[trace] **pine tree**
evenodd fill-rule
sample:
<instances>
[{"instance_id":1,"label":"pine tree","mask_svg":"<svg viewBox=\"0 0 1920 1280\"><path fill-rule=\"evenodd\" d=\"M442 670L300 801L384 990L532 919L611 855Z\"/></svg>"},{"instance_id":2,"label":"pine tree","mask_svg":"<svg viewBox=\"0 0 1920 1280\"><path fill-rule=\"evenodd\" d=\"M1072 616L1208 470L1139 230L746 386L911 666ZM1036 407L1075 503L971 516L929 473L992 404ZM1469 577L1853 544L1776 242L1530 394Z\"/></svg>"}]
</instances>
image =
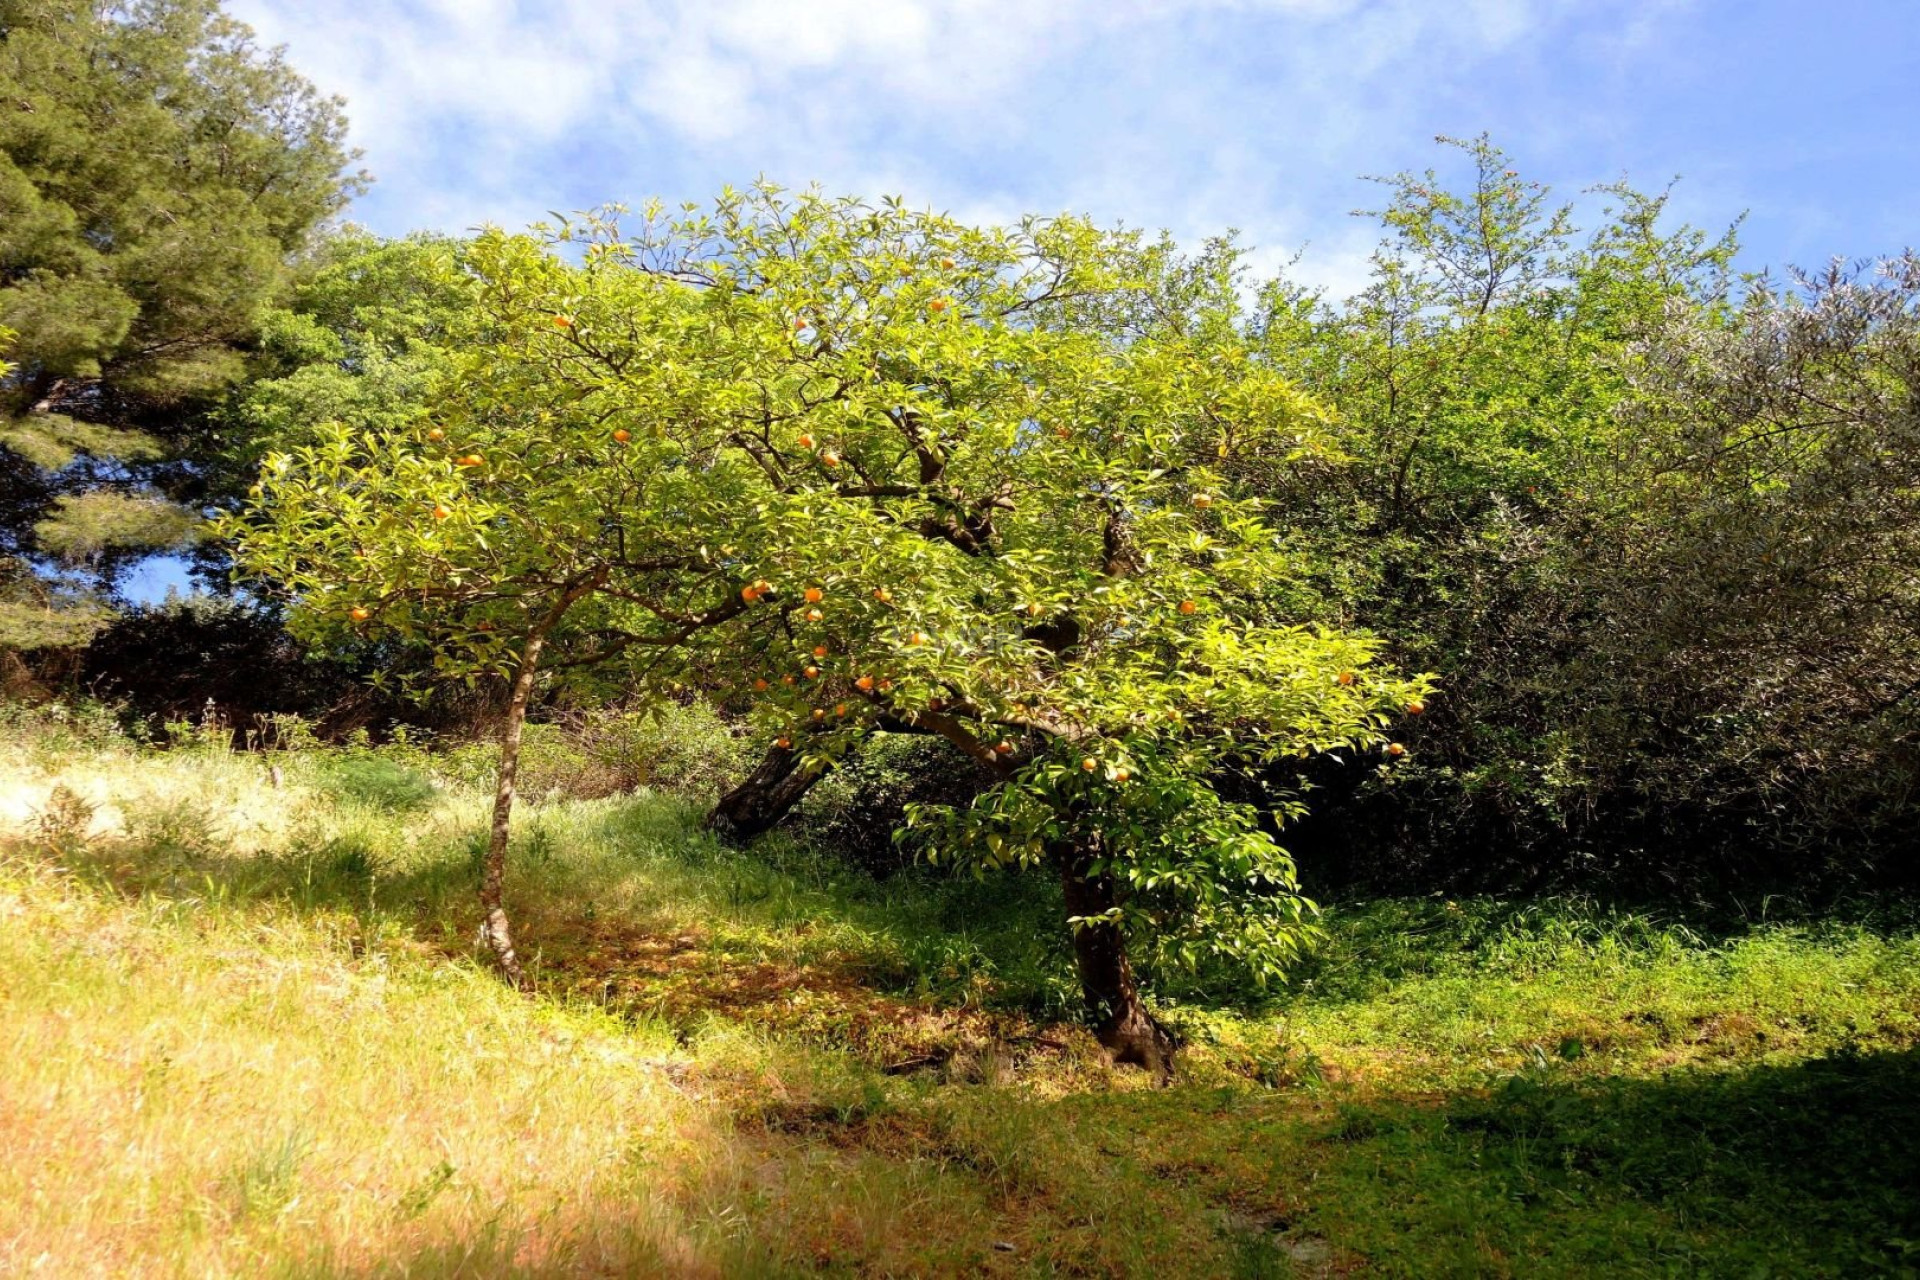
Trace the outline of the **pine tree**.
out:
<instances>
[{"instance_id":1,"label":"pine tree","mask_svg":"<svg viewBox=\"0 0 1920 1280\"><path fill-rule=\"evenodd\" d=\"M364 184L345 145L343 104L321 94L212 0L0 0L0 336L11 330L0 381L0 646L25 649L81 643L108 614L114 584L125 567L156 550L179 548L193 538L209 487L219 485L221 448L205 410L246 372L246 351L308 238Z\"/></svg>"}]
</instances>

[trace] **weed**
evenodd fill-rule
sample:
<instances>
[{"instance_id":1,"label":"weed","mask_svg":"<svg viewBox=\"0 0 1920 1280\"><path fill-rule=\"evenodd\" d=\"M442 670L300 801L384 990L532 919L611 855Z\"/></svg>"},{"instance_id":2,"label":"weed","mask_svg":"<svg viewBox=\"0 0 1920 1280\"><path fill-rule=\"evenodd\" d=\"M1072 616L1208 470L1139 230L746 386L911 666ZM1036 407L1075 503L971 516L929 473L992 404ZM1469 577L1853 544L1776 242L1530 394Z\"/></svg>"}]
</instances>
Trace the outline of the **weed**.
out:
<instances>
[{"instance_id":1,"label":"weed","mask_svg":"<svg viewBox=\"0 0 1920 1280\"><path fill-rule=\"evenodd\" d=\"M241 1218L269 1218L277 1216L291 1205L298 1193L298 1176L307 1151L307 1139L297 1130L290 1131L256 1148L237 1166L228 1172L224 1180L230 1195L235 1216Z\"/></svg>"}]
</instances>

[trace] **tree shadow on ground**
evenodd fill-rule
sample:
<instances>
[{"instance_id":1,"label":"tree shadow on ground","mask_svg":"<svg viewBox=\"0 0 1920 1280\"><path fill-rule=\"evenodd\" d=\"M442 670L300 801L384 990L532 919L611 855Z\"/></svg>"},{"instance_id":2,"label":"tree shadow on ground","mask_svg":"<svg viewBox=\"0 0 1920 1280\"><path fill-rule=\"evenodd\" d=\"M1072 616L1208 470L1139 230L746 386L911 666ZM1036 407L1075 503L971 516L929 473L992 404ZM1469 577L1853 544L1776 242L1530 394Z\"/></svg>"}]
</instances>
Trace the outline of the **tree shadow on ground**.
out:
<instances>
[{"instance_id":1,"label":"tree shadow on ground","mask_svg":"<svg viewBox=\"0 0 1920 1280\"><path fill-rule=\"evenodd\" d=\"M1498 1276L1911 1276L1920 1259L1920 1051L1836 1057L1722 1074L1689 1071L1651 1080L1518 1078L1489 1092L1341 1101L1339 1095L1181 1088L1141 1094L947 1094L868 1110L822 1106L773 1108L765 1157L783 1167L945 1169L912 1200L933 1215L915 1229L944 1239L948 1267L919 1254L910 1274L1048 1274ZM692 1274L719 1263L721 1273L896 1273L900 1222L865 1238L845 1237L816 1254L798 1243L832 1198L812 1208L773 1202L681 1255ZM591 1270L593 1250L621 1239L619 1207L603 1203L595 1235L485 1242L498 1275L559 1276ZM476 1257L473 1240L426 1239L367 1274L438 1274L448 1259ZM940 1222L941 1194L974 1205L967 1224Z\"/></svg>"},{"instance_id":2,"label":"tree shadow on ground","mask_svg":"<svg viewBox=\"0 0 1920 1280\"><path fill-rule=\"evenodd\" d=\"M1488 1092L1439 1098L1345 1104L1315 1143L1320 1229L1392 1268L1418 1263L1421 1248L1455 1232L1447 1254L1459 1262L1522 1274L1604 1267L1631 1274L1822 1275L1913 1274L1920 1269L1920 1049L1888 1053L1854 1053L1730 1072L1686 1071L1651 1079L1555 1079L1548 1071L1517 1076Z\"/></svg>"},{"instance_id":3,"label":"tree shadow on ground","mask_svg":"<svg viewBox=\"0 0 1920 1280\"><path fill-rule=\"evenodd\" d=\"M539 997L595 1004L618 1016L648 1020L690 1037L717 1019L849 1049L878 1066L968 1074L974 1061L1058 1057L1070 1037L1058 978L1067 973L1063 942L1035 923L1050 907L1046 897L948 876L900 873L884 881L792 840L749 851L730 849L699 831L694 809L663 797L639 794L617 803L522 812L509 858L508 898L518 944ZM241 850L182 803L145 812L127 834L15 841L17 848L121 897L223 907L259 904L330 917L349 949L401 946L438 956L491 964L476 940L478 880L488 832L477 823L443 823L397 858L382 836L399 819L378 808L333 829L299 834L280 850Z\"/></svg>"}]
</instances>

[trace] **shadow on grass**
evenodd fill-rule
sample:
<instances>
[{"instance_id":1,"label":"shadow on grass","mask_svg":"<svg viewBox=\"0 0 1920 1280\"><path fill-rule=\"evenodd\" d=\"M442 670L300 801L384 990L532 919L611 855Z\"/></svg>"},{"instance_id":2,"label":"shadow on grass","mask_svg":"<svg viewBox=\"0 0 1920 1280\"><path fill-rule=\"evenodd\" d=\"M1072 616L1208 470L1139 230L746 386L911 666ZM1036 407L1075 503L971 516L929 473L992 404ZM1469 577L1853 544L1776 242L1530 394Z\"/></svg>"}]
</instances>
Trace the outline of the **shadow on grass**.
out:
<instances>
[{"instance_id":1,"label":"shadow on grass","mask_svg":"<svg viewBox=\"0 0 1920 1280\"><path fill-rule=\"evenodd\" d=\"M761 1117L775 1140L766 1155L847 1172L885 1162L895 1178L945 1171L902 1200L923 1215L816 1252L803 1242L834 1208L831 1183L814 1186L805 1202L768 1204L682 1255L689 1271L717 1263L720 1274L783 1274L819 1268L846 1274L1135 1274L1254 1277L1315 1275L1843 1277L1914 1274L1920 1250L1920 1052L1839 1056L1726 1074L1680 1073L1653 1080L1585 1082L1518 1079L1490 1093L1358 1102L1194 1088L1056 1098L964 1091L863 1108L785 1105ZM482 1238L419 1241L371 1274L473 1274L471 1259L487 1257L486 1274L555 1276L623 1266L585 1240L500 1241ZM607 1204L595 1220L600 1249L623 1240L621 1210ZM903 1232L929 1251L899 1250ZM639 1244L623 1264L645 1270Z\"/></svg>"},{"instance_id":2,"label":"shadow on grass","mask_svg":"<svg viewBox=\"0 0 1920 1280\"><path fill-rule=\"evenodd\" d=\"M958 1053L996 1042L1047 1042L1038 1024L1064 1020L1073 1013L1063 911L1051 886L1002 878L987 882L921 869L881 879L800 842L774 838L747 852L728 848L700 830L694 806L644 793L615 802L527 807L519 816L509 857L508 903L519 947L539 994L666 1024L689 1035L716 1018L854 1048L880 1065L942 1066ZM476 943L478 875L487 835L479 823L423 818L409 829L407 805L390 802L390 780L378 775L383 792L331 810L332 822L296 832L283 851L241 852L186 804L147 807L124 835L44 842L38 856L125 898L162 900L184 910L267 904L337 919L351 948L404 944L445 956L490 963Z\"/></svg>"},{"instance_id":3,"label":"shadow on grass","mask_svg":"<svg viewBox=\"0 0 1920 1280\"><path fill-rule=\"evenodd\" d=\"M1545 1074L1516 1077L1487 1094L1345 1106L1313 1144L1319 1202L1311 1211L1316 1228L1392 1272L1543 1274L1605 1268L1609 1274L1822 1275L1913 1274L1920 1269L1920 1050L1838 1055L1784 1066L1764 1065L1729 1073L1682 1072L1652 1079L1555 1080Z\"/></svg>"},{"instance_id":4,"label":"shadow on grass","mask_svg":"<svg viewBox=\"0 0 1920 1280\"><path fill-rule=\"evenodd\" d=\"M26 847L42 860L127 899L155 898L176 903L224 907L258 903L286 906L300 912L351 917L366 931L397 927L409 932L438 930L464 904L478 881L479 835L451 842L445 853L406 867L386 866L377 844L349 831L276 853L238 853L214 837L110 838L62 848Z\"/></svg>"}]
</instances>

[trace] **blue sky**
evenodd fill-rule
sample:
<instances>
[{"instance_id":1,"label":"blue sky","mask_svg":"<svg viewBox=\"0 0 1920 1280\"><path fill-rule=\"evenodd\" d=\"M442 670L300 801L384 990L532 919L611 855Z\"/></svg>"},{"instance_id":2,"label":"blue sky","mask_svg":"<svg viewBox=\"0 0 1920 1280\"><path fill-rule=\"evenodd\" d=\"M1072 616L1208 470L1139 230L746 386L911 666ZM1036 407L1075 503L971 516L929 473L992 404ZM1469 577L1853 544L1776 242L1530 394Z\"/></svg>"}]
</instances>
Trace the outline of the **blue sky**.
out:
<instances>
[{"instance_id":1,"label":"blue sky","mask_svg":"<svg viewBox=\"0 0 1920 1280\"><path fill-rule=\"evenodd\" d=\"M376 185L351 215L380 233L509 225L613 200L698 200L760 176L871 197L892 193L981 222L1062 210L1196 238L1237 227L1268 269L1298 256L1292 274L1342 297L1362 284L1376 229L1350 213L1378 196L1362 176L1441 163L1433 135L1490 132L1525 173L1566 193L1625 176L1647 188L1678 178L1676 213L1715 232L1745 212L1743 265L1755 269L1920 248L1920 0L857 0L356 0L230 0L228 6L326 91L343 94ZM154 599L182 581L178 564L150 561L127 586L134 599Z\"/></svg>"},{"instance_id":2,"label":"blue sky","mask_svg":"<svg viewBox=\"0 0 1920 1280\"><path fill-rule=\"evenodd\" d=\"M1675 209L1714 230L1746 211L1746 265L1819 264L1829 256L1895 253L1920 238L1920 0L878 0L553 0L535 5L499 0L235 0L229 6L325 89L347 96L356 141L379 182L352 215L381 233L510 224L610 200L699 199L759 176L870 196L891 192L978 221L1065 210L1196 237L1237 226L1269 265L1302 253L1296 274L1343 294L1360 280L1375 232L1349 212L1375 199L1361 175L1435 164L1434 134L1491 132L1525 172L1567 192L1624 176L1655 188L1679 175Z\"/></svg>"}]
</instances>

